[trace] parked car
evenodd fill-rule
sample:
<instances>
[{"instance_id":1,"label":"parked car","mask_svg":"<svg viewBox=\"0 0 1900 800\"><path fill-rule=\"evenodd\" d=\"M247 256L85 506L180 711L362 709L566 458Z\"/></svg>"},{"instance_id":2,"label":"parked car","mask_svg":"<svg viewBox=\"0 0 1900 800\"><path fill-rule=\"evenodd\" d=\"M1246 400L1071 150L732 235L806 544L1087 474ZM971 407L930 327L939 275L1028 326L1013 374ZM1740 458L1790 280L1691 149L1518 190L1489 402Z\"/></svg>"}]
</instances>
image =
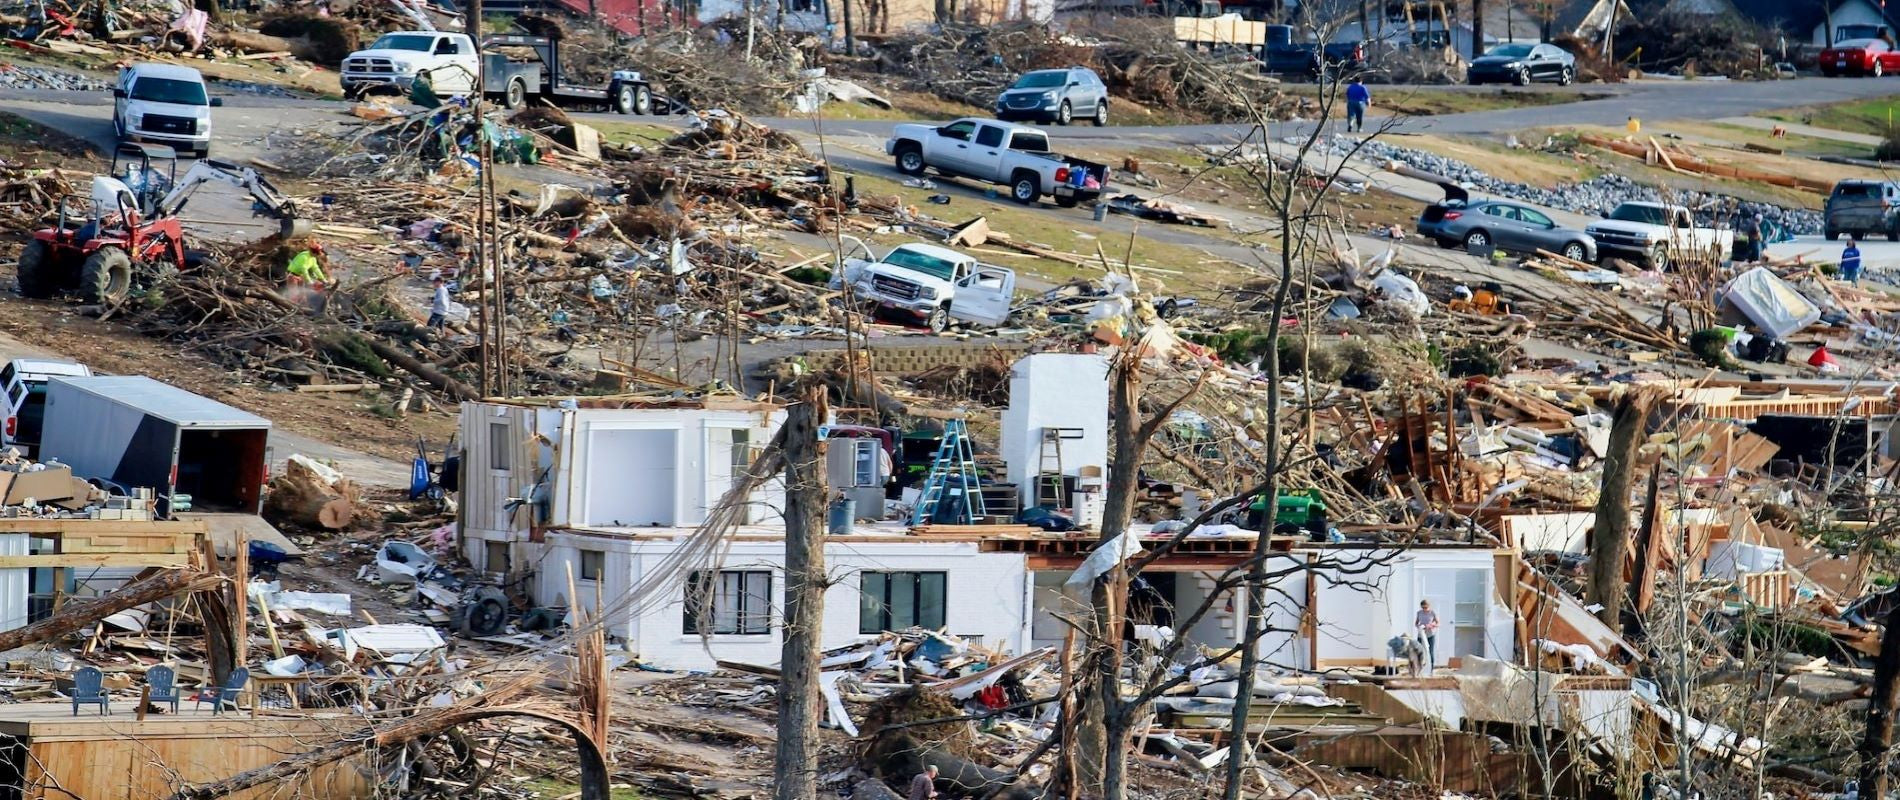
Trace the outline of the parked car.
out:
<instances>
[{"instance_id":1,"label":"parked car","mask_svg":"<svg viewBox=\"0 0 1900 800\"><path fill-rule=\"evenodd\" d=\"M1833 46L1823 50L1819 58L1819 66L1824 76L1833 77L1839 75L1860 75L1879 77L1890 72L1900 71L1900 51L1896 51L1893 46L1880 39L1860 39L1845 41L1837 41Z\"/></svg>"},{"instance_id":2,"label":"parked car","mask_svg":"<svg viewBox=\"0 0 1900 800\"><path fill-rule=\"evenodd\" d=\"M1584 231L1558 225L1542 211L1522 204L1496 200L1468 201L1464 191L1456 187L1447 187L1446 201L1427 206L1417 221L1416 230L1445 247L1462 245L1469 250L1479 250L1488 247L1511 252L1530 253L1541 249L1560 254L1574 261L1594 264L1597 254L1596 240Z\"/></svg>"},{"instance_id":3,"label":"parked car","mask_svg":"<svg viewBox=\"0 0 1900 800\"><path fill-rule=\"evenodd\" d=\"M1575 56L1552 44L1508 43L1495 46L1470 63L1467 73L1468 84L1475 85L1494 82L1527 85L1538 81L1569 85L1575 78Z\"/></svg>"},{"instance_id":4,"label":"parked car","mask_svg":"<svg viewBox=\"0 0 1900 800\"><path fill-rule=\"evenodd\" d=\"M1651 202L1625 202L1616 207L1601 221L1589 225L1586 230L1597 242L1601 254L1635 258L1658 270L1666 269L1673 258L1679 255L1712 254L1725 258L1733 252L1734 230L1698 225L1692 213L1684 207Z\"/></svg>"},{"instance_id":5,"label":"parked car","mask_svg":"<svg viewBox=\"0 0 1900 800\"><path fill-rule=\"evenodd\" d=\"M49 379L56 376L78 377L89 376L93 373L85 365L65 360L23 358L12 360L0 369L0 385L5 392L6 414L4 427L0 429L0 447L18 447L30 456L37 454L44 422L46 390Z\"/></svg>"},{"instance_id":6,"label":"parked car","mask_svg":"<svg viewBox=\"0 0 1900 800\"><path fill-rule=\"evenodd\" d=\"M112 91L114 98L113 125L119 141L149 141L169 145L176 150L192 151L202 158L209 152L212 135L211 108L222 106L222 99L210 97L203 77L197 69L170 64L136 63L122 69Z\"/></svg>"},{"instance_id":7,"label":"parked car","mask_svg":"<svg viewBox=\"0 0 1900 800\"><path fill-rule=\"evenodd\" d=\"M1109 97L1106 86L1092 69L1080 67L1039 70L1023 74L996 99L995 108L997 118L1003 120L1027 119L1067 125L1078 117L1091 119L1096 126L1107 125Z\"/></svg>"},{"instance_id":8,"label":"parked car","mask_svg":"<svg viewBox=\"0 0 1900 800\"><path fill-rule=\"evenodd\" d=\"M965 118L941 125L907 124L897 125L884 147L901 173L919 176L932 167L947 175L962 176L1010 187L1011 197L1023 204L1035 205L1045 193L1053 195L1058 205L1068 207L1099 198L1106 189L1110 171L1105 165L1051 152L1047 134L1039 129L991 120Z\"/></svg>"},{"instance_id":9,"label":"parked car","mask_svg":"<svg viewBox=\"0 0 1900 800\"><path fill-rule=\"evenodd\" d=\"M913 243L900 245L878 258L859 240L847 236L852 246L832 280L833 290L851 285L855 298L884 310L908 314L936 333L945 330L953 320L989 327L1003 326L1012 309L1017 274L1007 268L981 263L973 257L936 245Z\"/></svg>"},{"instance_id":10,"label":"parked car","mask_svg":"<svg viewBox=\"0 0 1900 800\"><path fill-rule=\"evenodd\" d=\"M1318 43L1296 41L1297 30L1294 25L1266 25L1261 57L1264 69L1267 73L1298 75L1314 79L1320 75L1323 68L1348 72L1363 69L1366 64L1364 43L1359 41L1335 42L1322 45Z\"/></svg>"},{"instance_id":11,"label":"parked car","mask_svg":"<svg viewBox=\"0 0 1900 800\"><path fill-rule=\"evenodd\" d=\"M1824 209L1824 231L1827 239L1835 240L1844 232L1863 239L1874 232L1883 232L1893 241L1900 241L1900 185L1893 182L1861 179L1849 179L1836 184L1826 202Z\"/></svg>"}]
</instances>

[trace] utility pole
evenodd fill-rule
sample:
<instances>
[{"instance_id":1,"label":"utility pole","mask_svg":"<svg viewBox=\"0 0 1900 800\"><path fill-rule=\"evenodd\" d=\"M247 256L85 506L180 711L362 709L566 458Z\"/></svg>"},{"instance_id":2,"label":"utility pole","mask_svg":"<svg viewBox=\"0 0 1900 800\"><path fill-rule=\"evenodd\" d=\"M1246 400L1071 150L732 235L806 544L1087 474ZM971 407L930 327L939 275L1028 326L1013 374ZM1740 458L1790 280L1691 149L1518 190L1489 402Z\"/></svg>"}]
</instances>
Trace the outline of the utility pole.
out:
<instances>
[{"instance_id":1,"label":"utility pole","mask_svg":"<svg viewBox=\"0 0 1900 800\"><path fill-rule=\"evenodd\" d=\"M1482 56L1484 51L1483 32L1484 0L1472 0L1472 35L1470 51L1471 58L1475 59Z\"/></svg>"},{"instance_id":2,"label":"utility pole","mask_svg":"<svg viewBox=\"0 0 1900 800\"><path fill-rule=\"evenodd\" d=\"M774 770L774 800L816 800L816 770L819 752L818 731L821 624L826 577L824 556L826 484L823 446L818 437L818 427L827 416L825 388L813 381L806 386L802 398L788 409L784 426L785 490L785 611L778 691L777 741Z\"/></svg>"}]
</instances>

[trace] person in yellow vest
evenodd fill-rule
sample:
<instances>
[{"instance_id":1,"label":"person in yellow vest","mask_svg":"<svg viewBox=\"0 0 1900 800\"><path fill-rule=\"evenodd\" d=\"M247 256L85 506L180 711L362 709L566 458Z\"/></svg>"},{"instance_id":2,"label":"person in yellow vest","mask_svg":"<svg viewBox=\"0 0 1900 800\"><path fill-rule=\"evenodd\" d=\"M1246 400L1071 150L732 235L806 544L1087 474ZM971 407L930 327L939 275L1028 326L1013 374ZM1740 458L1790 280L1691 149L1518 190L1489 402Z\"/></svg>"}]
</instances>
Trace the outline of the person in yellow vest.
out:
<instances>
[{"instance_id":1,"label":"person in yellow vest","mask_svg":"<svg viewBox=\"0 0 1900 800\"><path fill-rule=\"evenodd\" d=\"M308 248L294 255L287 266L288 282L292 285L306 284L320 291L329 280L326 272L327 256L322 243L313 241Z\"/></svg>"}]
</instances>

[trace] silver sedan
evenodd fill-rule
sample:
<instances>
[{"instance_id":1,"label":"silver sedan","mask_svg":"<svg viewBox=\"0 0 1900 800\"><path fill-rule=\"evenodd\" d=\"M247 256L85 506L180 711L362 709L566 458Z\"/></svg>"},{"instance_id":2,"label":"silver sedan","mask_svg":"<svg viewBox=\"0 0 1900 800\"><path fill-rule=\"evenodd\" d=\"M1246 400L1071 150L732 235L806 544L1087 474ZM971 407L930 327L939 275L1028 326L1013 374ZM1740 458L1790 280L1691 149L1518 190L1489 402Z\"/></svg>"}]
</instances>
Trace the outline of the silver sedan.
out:
<instances>
[{"instance_id":1,"label":"silver sedan","mask_svg":"<svg viewBox=\"0 0 1900 800\"><path fill-rule=\"evenodd\" d=\"M1558 254L1576 262L1595 263L1597 256L1597 244L1591 236L1582 230L1560 226L1539 210L1525 205L1493 200L1466 202L1448 193L1447 201L1427 206L1417 222L1417 231L1446 247L1463 246L1468 250L1481 251L1493 249L1528 254L1541 249Z\"/></svg>"}]
</instances>

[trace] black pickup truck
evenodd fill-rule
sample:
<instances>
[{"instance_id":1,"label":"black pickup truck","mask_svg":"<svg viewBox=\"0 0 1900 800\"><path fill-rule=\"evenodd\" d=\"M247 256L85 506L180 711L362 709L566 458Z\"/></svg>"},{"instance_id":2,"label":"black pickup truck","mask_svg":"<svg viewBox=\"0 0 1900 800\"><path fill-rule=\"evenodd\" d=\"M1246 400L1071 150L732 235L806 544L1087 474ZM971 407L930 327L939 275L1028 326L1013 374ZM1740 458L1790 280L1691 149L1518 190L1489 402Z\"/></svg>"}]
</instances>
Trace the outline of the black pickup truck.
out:
<instances>
[{"instance_id":1,"label":"black pickup truck","mask_svg":"<svg viewBox=\"0 0 1900 800\"><path fill-rule=\"evenodd\" d=\"M1331 71L1355 71L1365 67L1365 49L1362 42L1348 42L1324 44L1296 41L1297 27L1290 25L1267 25L1265 32L1265 42L1260 56L1264 71L1272 74L1295 75L1317 78L1323 69Z\"/></svg>"}]
</instances>

